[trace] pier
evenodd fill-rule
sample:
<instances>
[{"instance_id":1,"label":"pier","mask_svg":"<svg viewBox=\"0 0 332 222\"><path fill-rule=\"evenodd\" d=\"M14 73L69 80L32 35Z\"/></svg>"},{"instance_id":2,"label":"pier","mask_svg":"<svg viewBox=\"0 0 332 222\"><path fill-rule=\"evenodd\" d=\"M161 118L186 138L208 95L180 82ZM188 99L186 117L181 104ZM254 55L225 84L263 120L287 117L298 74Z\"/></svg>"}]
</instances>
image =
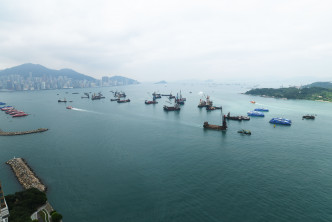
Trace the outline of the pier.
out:
<instances>
[{"instance_id":1,"label":"pier","mask_svg":"<svg viewBox=\"0 0 332 222\"><path fill-rule=\"evenodd\" d=\"M23 135L37 133L43 132L49 130L46 128L38 128L40 129L26 131L10 132L5 132L0 129L0 136L10 136Z\"/></svg>"},{"instance_id":2,"label":"pier","mask_svg":"<svg viewBox=\"0 0 332 222\"><path fill-rule=\"evenodd\" d=\"M12 169L15 175L22 186L26 189L32 188L36 188L42 192L46 192L46 187L36 175L23 158L14 158L6 162Z\"/></svg>"}]
</instances>

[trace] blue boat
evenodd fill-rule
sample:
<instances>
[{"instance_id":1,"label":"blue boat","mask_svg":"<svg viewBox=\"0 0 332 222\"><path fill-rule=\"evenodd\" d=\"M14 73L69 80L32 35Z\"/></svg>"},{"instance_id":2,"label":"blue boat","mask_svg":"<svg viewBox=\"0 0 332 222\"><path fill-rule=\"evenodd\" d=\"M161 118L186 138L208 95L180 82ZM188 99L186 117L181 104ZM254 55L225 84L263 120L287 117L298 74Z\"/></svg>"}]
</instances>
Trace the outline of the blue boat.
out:
<instances>
[{"instance_id":1,"label":"blue boat","mask_svg":"<svg viewBox=\"0 0 332 222\"><path fill-rule=\"evenodd\" d=\"M263 117L265 116L264 113L257 111L250 111L246 114L248 114L248 116L252 116Z\"/></svg>"},{"instance_id":2,"label":"blue boat","mask_svg":"<svg viewBox=\"0 0 332 222\"><path fill-rule=\"evenodd\" d=\"M257 108L255 109L254 110L254 111L267 112L269 112L269 109L263 108Z\"/></svg>"},{"instance_id":3,"label":"blue boat","mask_svg":"<svg viewBox=\"0 0 332 222\"><path fill-rule=\"evenodd\" d=\"M2 102L0 102L0 105L6 105L6 103Z\"/></svg>"},{"instance_id":4,"label":"blue boat","mask_svg":"<svg viewBox=\"0 0 332 222\"><path fill-rule=\"evenodd\" d=\"M269 122L273 124L289 125L293 124L292 123L292 121L288 119L282 118L272 118Z\"/></svg>"}]
</instances>

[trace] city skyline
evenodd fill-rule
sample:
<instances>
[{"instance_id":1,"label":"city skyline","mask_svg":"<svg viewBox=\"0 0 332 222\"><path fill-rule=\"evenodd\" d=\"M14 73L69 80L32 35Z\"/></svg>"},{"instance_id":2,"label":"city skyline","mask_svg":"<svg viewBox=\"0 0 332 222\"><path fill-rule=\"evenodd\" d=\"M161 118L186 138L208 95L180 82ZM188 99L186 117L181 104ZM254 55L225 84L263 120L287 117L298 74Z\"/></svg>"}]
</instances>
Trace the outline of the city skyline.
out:
<instances>
[{"instance_id":1,"label":"city skyline","mask_svg":"<svg viewBox=\"0 0 332 222\"><path fill-rule=\"evenodd\" d=\"M215 80L293 78L313 77L325 80L330 77L332 45L330 27L332 2L325 0L317 2L312 0L267 2L258 0L216 1L154 1L146 0L138 2L130 1L117 2L113 1L83 1L79 3L63 1L43 1L37 0L28 2L19 0L10 1L5 0L0 10L0 57L1 61L0 70L25 63L37 63L53 69L70 68L98 79L109 74L120 75L140 81L148 81L196 79L201 80L211 79Z\"/></svg>"}]
</instances>

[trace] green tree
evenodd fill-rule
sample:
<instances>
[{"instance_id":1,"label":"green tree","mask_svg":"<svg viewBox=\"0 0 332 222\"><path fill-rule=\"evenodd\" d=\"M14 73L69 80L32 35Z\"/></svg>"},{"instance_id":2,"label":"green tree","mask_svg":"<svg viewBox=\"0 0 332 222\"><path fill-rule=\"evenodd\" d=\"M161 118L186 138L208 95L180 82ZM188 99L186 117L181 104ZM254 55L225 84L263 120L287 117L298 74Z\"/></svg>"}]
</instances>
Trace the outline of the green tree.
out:
<instances>
[{"instance_id":1,"label":"green tree","mask_svg":"<svg viewBox=\"0 0 332 222\"><path fill-rule=\"evenodd\" d=\"M52 217L52 221L54 222L58 222L62 219L62 215L56 212L53 212L51 216Z\"/></svg>"}]
</instances>

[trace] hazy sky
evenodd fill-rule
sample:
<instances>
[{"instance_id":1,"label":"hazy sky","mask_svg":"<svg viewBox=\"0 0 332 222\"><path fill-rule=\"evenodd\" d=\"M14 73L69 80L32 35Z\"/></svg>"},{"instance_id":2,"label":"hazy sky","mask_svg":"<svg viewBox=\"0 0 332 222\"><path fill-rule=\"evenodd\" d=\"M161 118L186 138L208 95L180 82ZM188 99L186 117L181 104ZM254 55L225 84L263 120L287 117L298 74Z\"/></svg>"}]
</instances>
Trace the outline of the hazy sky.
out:
<instances>
[{"instance_id":1,"label":"hazy sky","mask_svg":"<svg viewBox=\"0 0 332 222\"><path fill-rule=\"evenodd\" d=\"M221 79L249 77L260 78L276 77L287 78L306 76L312 76L332 79L332 0L280 0L276 1L262 0L164 0L96 0L92 1L48 0L0 0L0 69L6 68L30 62L40 64L53 69L71 68L79 72L99 78L105 75L122 75L142 81L193 79Z\"/></svg>"}]
</instances>

